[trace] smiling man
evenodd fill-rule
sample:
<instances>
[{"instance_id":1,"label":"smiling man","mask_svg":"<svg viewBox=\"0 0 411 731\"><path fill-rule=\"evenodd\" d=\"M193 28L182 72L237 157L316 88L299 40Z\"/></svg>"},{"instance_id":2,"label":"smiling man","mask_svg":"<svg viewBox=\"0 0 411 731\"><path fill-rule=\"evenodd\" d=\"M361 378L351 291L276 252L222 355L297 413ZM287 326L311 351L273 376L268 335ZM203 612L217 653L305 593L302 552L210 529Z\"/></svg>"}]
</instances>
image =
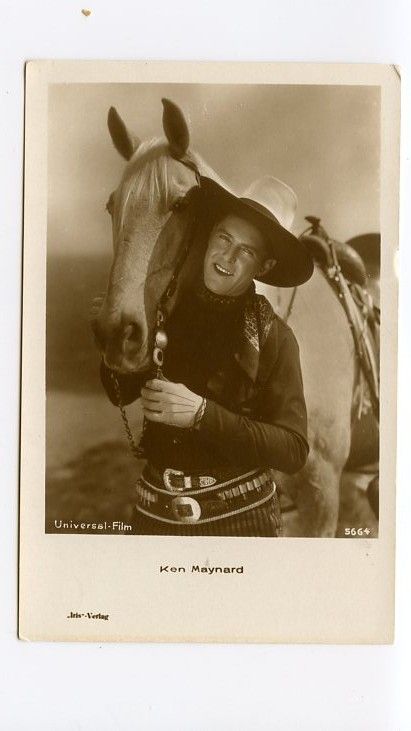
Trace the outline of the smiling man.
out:
<instances>
[{"instance_id":1,"label":"smiling man","mask_svg":"<svg viewBox=\"0 0 411 731\"><path fill-rule=\"evenodd\" d=\"M258 276L262 276L275 266L276 262L268 245L265 241L262 232L252 223L236 214L229 214L215 226L210 237L204 263L204 283L209 290L217 294L235 297L243 294L250 286L253 279Z\"/></svg>"},{"instance_id":2,"label":"smiling man","mask_svg":"<svg viewBox=\"0 0 411 731\"><path fill-rule=\"evenodd\" d=\"M273 474L274 470L292 473L302 468L308 456L306 413L297 341L291 330L273 311L267 300L255 291L254 278L275 286L295 286L307 280L313 272L312 260L302 243L288 231L297 203L292 190L279 180L267 176L253 184L244 197L238 198L208 178L201 178L201 190L209 217L209 232L204 259L198 278L180 297L166 324L167 346L164 365L165 380L153 379L146 374L118 376L122 402L127 405L140 396L147 425L144 434L144 447L147 464L137 485L135 533L188 535L277 536L282 532L279 498ZM102 362L101 371L102 381L112 402L118 403L108 369Z\"/></svg>"}]
</instances>

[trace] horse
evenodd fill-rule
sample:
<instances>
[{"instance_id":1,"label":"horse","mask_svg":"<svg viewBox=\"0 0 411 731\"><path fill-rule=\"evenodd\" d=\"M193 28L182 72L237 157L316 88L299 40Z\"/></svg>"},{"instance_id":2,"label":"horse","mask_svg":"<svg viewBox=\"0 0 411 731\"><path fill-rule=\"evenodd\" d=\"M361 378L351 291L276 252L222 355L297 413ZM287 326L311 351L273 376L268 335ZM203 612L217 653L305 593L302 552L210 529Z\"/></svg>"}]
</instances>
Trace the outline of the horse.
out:
<instances>
[{"instance_id":1,"label":"horse","mask_svg":"<svg viewBox=\"0 0 411 731\"><path fill-rule=\"evenodd\" d=\"M161 296L166 290L180 260L183 243L189 235L190 217L184 204L199 189L199 174L213 179L228 188L215 171L208 166L199 153L189 147L189 131L182 111L171 100L163 99L163 137L142 141L130 132L115 109L111 108L108 115L108 127L114 147L127 162L118 187L110 196L107 207L112 219L113 241L113 260L104 297L94 299L92 325L97 346L107 366L120 373L139 373L150 367L156 320L156 310ZM352 423L356 405L356 387L359 370L351 331L343 309L320 268L316 265L311 279L294 291L258 284L257 290L265 295L279 316L286 317L296 336L299 346L308 420L309 457L304 468L293 476L278 475L279 482L298 509L299 523L298 535L310 537L333 537L336 533L339 509L341 475L350 452ZM168 302L169 312L173 308L183 285L200 259L199 252L190 250L179 274L177 285Z\"/></svg>"}]
</instances>

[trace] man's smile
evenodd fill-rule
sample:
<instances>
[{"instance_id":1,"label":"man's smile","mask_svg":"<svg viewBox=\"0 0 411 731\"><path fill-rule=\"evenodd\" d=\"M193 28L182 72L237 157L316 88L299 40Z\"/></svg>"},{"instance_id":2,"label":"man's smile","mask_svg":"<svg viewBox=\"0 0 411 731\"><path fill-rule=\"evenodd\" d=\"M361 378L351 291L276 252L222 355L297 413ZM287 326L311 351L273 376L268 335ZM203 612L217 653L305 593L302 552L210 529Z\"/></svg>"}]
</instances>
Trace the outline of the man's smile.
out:
<instances>
[{"instance_id":1,"label":"man's smile","mask_svg":"<svg viewBox=\"0 0 411 731\"><path fill-rule=\"evenodd\" d=\"M214 267L218 273L227 276L233 276L233 273L228 270L221 265L217 263L214 263Z\"/></svg>"}]
</instances>

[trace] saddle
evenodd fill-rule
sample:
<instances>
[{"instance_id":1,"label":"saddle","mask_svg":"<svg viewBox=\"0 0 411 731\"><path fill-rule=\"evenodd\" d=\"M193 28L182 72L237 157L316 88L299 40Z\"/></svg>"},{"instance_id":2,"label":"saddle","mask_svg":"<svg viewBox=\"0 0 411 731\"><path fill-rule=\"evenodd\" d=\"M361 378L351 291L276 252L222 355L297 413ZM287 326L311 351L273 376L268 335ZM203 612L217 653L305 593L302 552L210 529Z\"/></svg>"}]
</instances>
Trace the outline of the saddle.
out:
<instances>
[{"instance_id":1,"label":"saddle","mask_svg":"<svg viewBox=\"0 0 411 731\"><path fill-rule=\"evenodd\" d=\"M323 269L328 269L334 265L331 249L329 244L330 240L324 228L321 226L320 219L313 216L307 216L306 219L311 225L310 230L300 237L311 253L315 261ZM354 283L362 287L366 287L367 281L367 274L363 258L349 242L345 243L333 240L334 249L342 272L344 276L349 282Z\"/></svg>"},{"instance_id":2,"label":"saddle","mask_svg":"<svg viewBox=\"0 0 411 731\"><path fill-rule=\"evenodd\" d=\"M320 219L312 216L307 216L306 220L310 223L310 228L303 232L300 237L311 253L315 261L324 273L345 311L353 337L360 368L360 380L358 386L358 420L362 417L371 404L376 419L379 420L379 326L380 320L379 311L367 289L368 276L362 255L349 243L343 243L331 239L321 224Z\"/></svg>"}]
</instances>

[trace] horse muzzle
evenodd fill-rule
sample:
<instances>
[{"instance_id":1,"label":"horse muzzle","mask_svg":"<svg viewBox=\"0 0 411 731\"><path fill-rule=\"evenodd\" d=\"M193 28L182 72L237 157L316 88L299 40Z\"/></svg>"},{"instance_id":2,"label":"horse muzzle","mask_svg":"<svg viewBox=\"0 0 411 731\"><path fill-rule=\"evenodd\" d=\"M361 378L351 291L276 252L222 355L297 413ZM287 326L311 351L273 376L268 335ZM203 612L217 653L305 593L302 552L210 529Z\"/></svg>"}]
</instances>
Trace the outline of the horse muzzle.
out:
<instances>
[{"instance_id":1,"label":"horse muzzle","mask_svg":"<svg viewBox=\"0 0 411 731\"><path fill-rule=\"evenodd\" d=\"M144 334L143 329L135 323L129 323L125 325L110 327L112 328L104 327L100 320L96 319L91 324L92 329L97 347L101 354L107 366L112 369L122 373L128 373L140 371L149 364L149 356L147 344L147 338Z\"/></svg>"}]
</instances>

